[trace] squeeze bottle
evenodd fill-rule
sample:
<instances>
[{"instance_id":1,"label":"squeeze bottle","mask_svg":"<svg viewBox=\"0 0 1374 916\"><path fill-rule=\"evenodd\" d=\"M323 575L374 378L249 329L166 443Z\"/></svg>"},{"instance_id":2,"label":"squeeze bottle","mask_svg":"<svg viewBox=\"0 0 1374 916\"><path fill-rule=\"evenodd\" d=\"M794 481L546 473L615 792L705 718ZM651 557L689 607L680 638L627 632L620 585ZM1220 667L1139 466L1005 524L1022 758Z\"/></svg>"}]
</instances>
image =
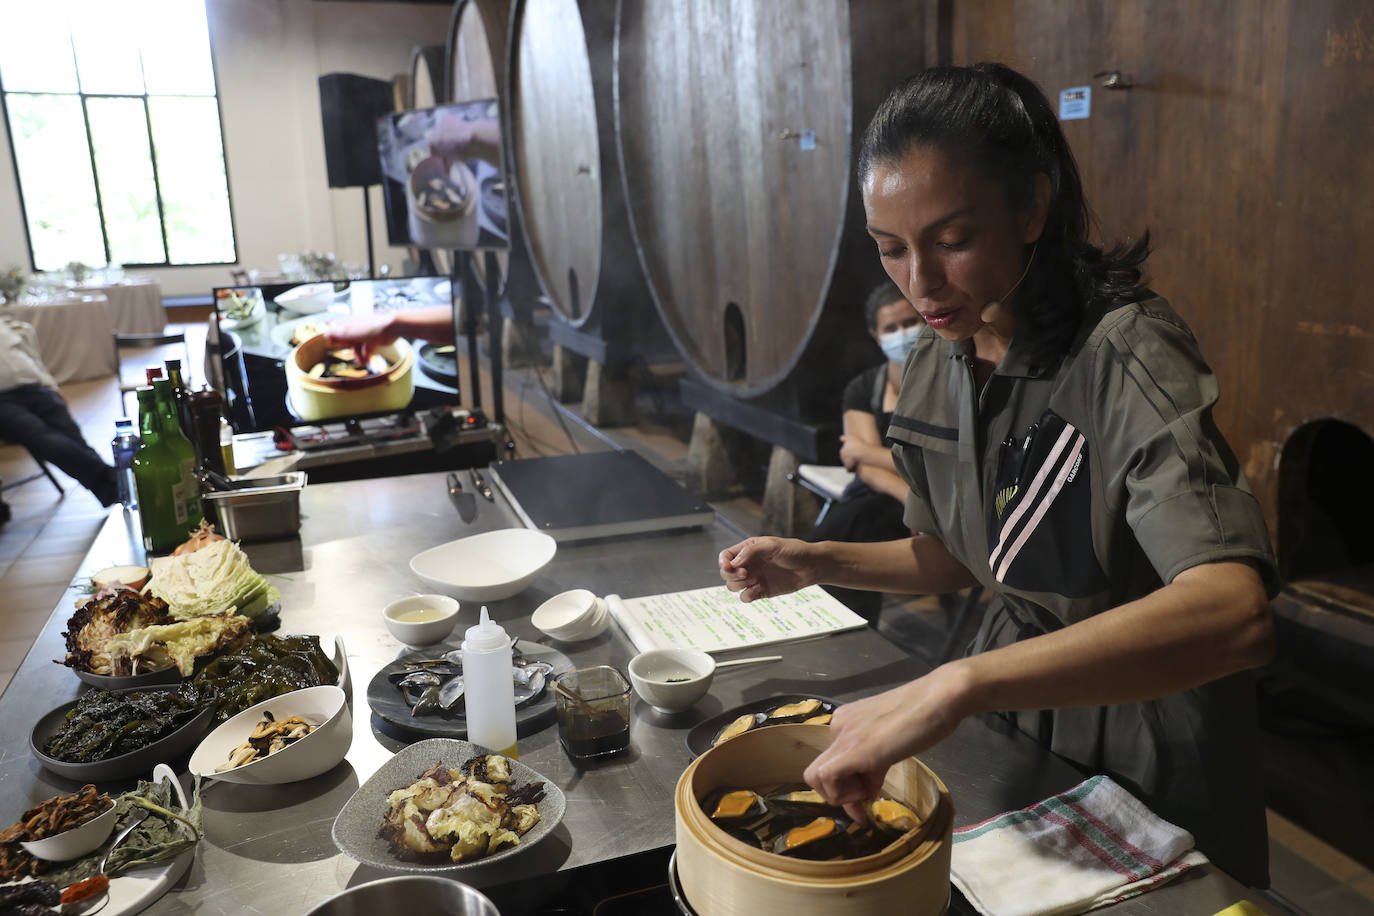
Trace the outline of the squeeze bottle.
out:
<instances>
[{"instance_id":1,"label":"squeeze bottle","mask_svg":"<svg viewBox=\"0 0 1374 916\"><path fill-rule=\"evenodd\" d=\"M461 647L466 710L467 740L514 759L518 758L515 709L513 690L513 659L509 637L500 625L490 620L487 607L482 606L479 624L468 629Z\"/></svg>"}]
</instances>

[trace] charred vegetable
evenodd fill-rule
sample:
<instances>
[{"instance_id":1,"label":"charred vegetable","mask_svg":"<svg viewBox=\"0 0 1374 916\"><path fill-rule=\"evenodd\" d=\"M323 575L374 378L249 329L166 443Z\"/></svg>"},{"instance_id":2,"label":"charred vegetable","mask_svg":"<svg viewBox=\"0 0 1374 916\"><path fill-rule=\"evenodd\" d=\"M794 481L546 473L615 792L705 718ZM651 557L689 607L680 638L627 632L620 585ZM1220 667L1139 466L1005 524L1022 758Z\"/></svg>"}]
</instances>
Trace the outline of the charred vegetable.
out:
<instances>
[{"instance_id":1,"label":"charred vegetable","mask_svg":"<svg viewBox=\"0 0 1374 916\"><path fill-rule=\"evenodd\" d=\"M256 635L246 640L237 650L220 656L204 666L190 682L203 702L216 706L216 720L222 721L255 704L285 693L309 687L336 683L340 672L322 650L316 635L280 637Z\"/></svg>"},{"instance_id":2,"label":"charred vegetable","mask_svg":"<svg viewBox=\"0 0 1374 916\"><path fill-rule=\"evenodd\" d=\"M116 636L135 629L173 623L167 603L159 598L144 595L127 588L103 589L79 608L70 619L65 633L67 654L62 663L75 669L105 675L112 674L109 644Z\"/></svg>"}]
</instances>

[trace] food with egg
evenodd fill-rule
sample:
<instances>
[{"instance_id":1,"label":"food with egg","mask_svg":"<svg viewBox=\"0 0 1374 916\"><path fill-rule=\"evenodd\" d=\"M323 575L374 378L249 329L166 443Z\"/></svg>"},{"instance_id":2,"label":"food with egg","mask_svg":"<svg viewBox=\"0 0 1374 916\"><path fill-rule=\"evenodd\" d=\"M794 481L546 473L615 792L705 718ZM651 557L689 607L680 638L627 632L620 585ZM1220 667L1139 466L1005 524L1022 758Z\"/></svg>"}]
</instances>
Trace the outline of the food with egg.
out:
<instances>
[{"instance_id":1,"label":"food with egg","mask_svg":"<svg viewBox=\"0 0 1374 916\"><path fill-rule=\"evenodd\" d=\"M388 806L379 835L386 839L400 859L425 863L473 861L520 842L520 838L539 822L538 803L546 792L542 783L533 782L522 786L514 786L508 760L500 755L485 755L472 758L453 770L440 763L421 774L416 782L391 792L387 799Z\"/></svg>"}]
</instances>

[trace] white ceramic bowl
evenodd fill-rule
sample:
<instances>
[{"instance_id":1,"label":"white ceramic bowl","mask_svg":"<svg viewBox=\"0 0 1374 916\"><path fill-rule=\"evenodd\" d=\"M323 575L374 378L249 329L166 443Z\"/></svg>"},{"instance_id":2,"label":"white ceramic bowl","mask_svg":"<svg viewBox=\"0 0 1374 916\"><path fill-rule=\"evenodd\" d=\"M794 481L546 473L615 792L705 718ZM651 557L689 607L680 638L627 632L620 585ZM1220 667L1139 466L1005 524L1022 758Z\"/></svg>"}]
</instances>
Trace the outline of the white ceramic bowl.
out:
<instances>
[{"instance_id":1,"label":"white ceramic bowl","mask_svg":"<svg viewBox=\"0 0 1374 916\"><path fill-rule=\"evenodd\" d=\"M188 771L204 778L250 785L268 785L294 782L310 778L331 770L344 759L352 740L352 720L345 692L337 686L323 685L283 694L248 708L227 720L204 738L189 760ZM297 715L318 727L305 737L268 756L223 772L215 772L215 768L227 761L232 750L246 741L259 721L264 710L269 710L277 720Z\"/></svg>"},{"instance_id":2,"label":"white ceramic bowl","mask_svg":"<svg viewBox=\"0 0 1374 916\"><path fill-rule=\"evenodd\" d=\"M91 852L101 846L108 838L115 824L115 805L111 804L107 810L89 821L60 833L39 840L21 841L20 845L28 852L37 858L52 861L66 861L78 858Z\"/></svg>"},{"instance_id":3,"label":"white ceramic bowl","mask_svg":"<svg viewBox=\"0 0 1374 916\"><path fill-rule=\"evenodd\" d=\"M335 296L333 283L312 283L292 288L275 297L274 302L286 309L301 315L318 313L326 310L333 304Z\"/></svg>"},{"instance_id":4,"label":"white ceramic bowl","mask_svg":"<svg viewBox=\"0 0 1374 916\"><path fill-rule=\"evenodd\" d=\"M670 648L649 650L636 655L629 663L628 672L636 693L658 711L671 713L686 710L706 694L712 681L716 663L708 653L699 650Z\"/></svg>"},{"instance_id":5,"label":"white ceramic bowl","mask_svg":"<svg viewBox=\"0 0 1374 916\"><path fill-rule=\"evenodd\" d=\"M459 602L445 595L426 594L406 597L388 604L382 612L383 620L388 631L403 644L410 646L423 646L442 641L452 632L458 620ZM419 621L406 621L399 618L406 613L425 609L438 610L443 615L435 620Z\"/></svg>"},{"instance_id":6,"label":"white ceramic bowl","mask_svg":"<svg viewBox=\"0 0 1374 916\"><path fill-rule=\"evenodd\" d=\"M474 535L434 547L415 556L410 562L410 569L430 587L464 601L476 602L495 601L513 596L527 587L556 554L557 542L547 534L523 528L510 528Z\"/></svg>"},{"instance_id":7,"label":"white ceramic bowl","mask_svg":"<svg viewBox=\"0 0 1374 916\"><path fill-rule=\"evenodd\" d=\"M604 601L587 589L575 589L554 595L537 608L530 619L533 625L542 632L559 641L572 642L590 639L603 633L609 623L609 612Z\"/></svg>"}]
</instances>

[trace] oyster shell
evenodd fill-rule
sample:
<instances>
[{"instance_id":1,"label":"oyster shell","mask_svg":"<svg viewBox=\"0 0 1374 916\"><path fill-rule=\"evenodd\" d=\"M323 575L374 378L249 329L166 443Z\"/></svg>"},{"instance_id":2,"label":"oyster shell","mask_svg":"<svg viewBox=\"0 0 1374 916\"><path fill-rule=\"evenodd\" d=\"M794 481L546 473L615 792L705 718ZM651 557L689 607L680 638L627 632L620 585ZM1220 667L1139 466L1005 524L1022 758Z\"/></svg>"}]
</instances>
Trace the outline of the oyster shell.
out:
<instances>
[{"instance_id":1,"label":"oyster shell","mask_svg":"<svg viewBox=\"0 0 1374 916\"><path fill-rule=\"evenodd\" d=\"M764 798L752 790L733 787L722 787L708 794L702 802L702 810L715 822L740 822L760 817L766 814L768 810Z\"/></svg>"},{"instance_id":2,"label":"oyster shell","mask_svg":"<svg viewBox=\"0 0 1374 916\"><path fill-rule=\"evenodd\" d=\"M835 817L818 817L809 822L786 830L773 841L771 851L777 854L810 859L820 859L829 858L843 851L845 834L849 822Z\"/></svg>"},{"instance_id":3,"label":"oyster shell","mask_svg":"<svg viewBox=\"0 0 1374 916\"><path fill-rule=\"evenodd\" d=\"M770 808L789 813L816 816L835 816L841 814L841 809L828 803L817 791L803 785L794 787L785 787L766 796L766 801Z\"/></svg>"},{"instance_id":4,"label":"oyster shell","mask_svg":"<svg viewBox=\"0 0 1374 916\"><path fill-rule=\"evenodd\" d=\"M728 740L755 728L767 720L767 716L762 713L747 713L737 717L725 725L712 741L712 746L717 746Z\"/></svg>"},{"instance_id":5,"label":"oyster shell","mask_svg":"<svg viewBox=\"0 0 1374 916\"><path fill-rule=\"evenodd\" d=\"M825 713L804 720L802 724L830 725L833 714L831 713Z\"/></svg>"},{"instance_id":6,"label":"oyster shell","mask_svg":"<svg viewBox=\"0 0 1374 916\"><path fill-rule=\"evenodd\" d=\"M784 722L799 721L816 715L822 711L823 704L821 700L814 698L809 698L797 702L785 704L774 709L768 715L769 724L778 724Z\"/></svg>"}]
</instances>

